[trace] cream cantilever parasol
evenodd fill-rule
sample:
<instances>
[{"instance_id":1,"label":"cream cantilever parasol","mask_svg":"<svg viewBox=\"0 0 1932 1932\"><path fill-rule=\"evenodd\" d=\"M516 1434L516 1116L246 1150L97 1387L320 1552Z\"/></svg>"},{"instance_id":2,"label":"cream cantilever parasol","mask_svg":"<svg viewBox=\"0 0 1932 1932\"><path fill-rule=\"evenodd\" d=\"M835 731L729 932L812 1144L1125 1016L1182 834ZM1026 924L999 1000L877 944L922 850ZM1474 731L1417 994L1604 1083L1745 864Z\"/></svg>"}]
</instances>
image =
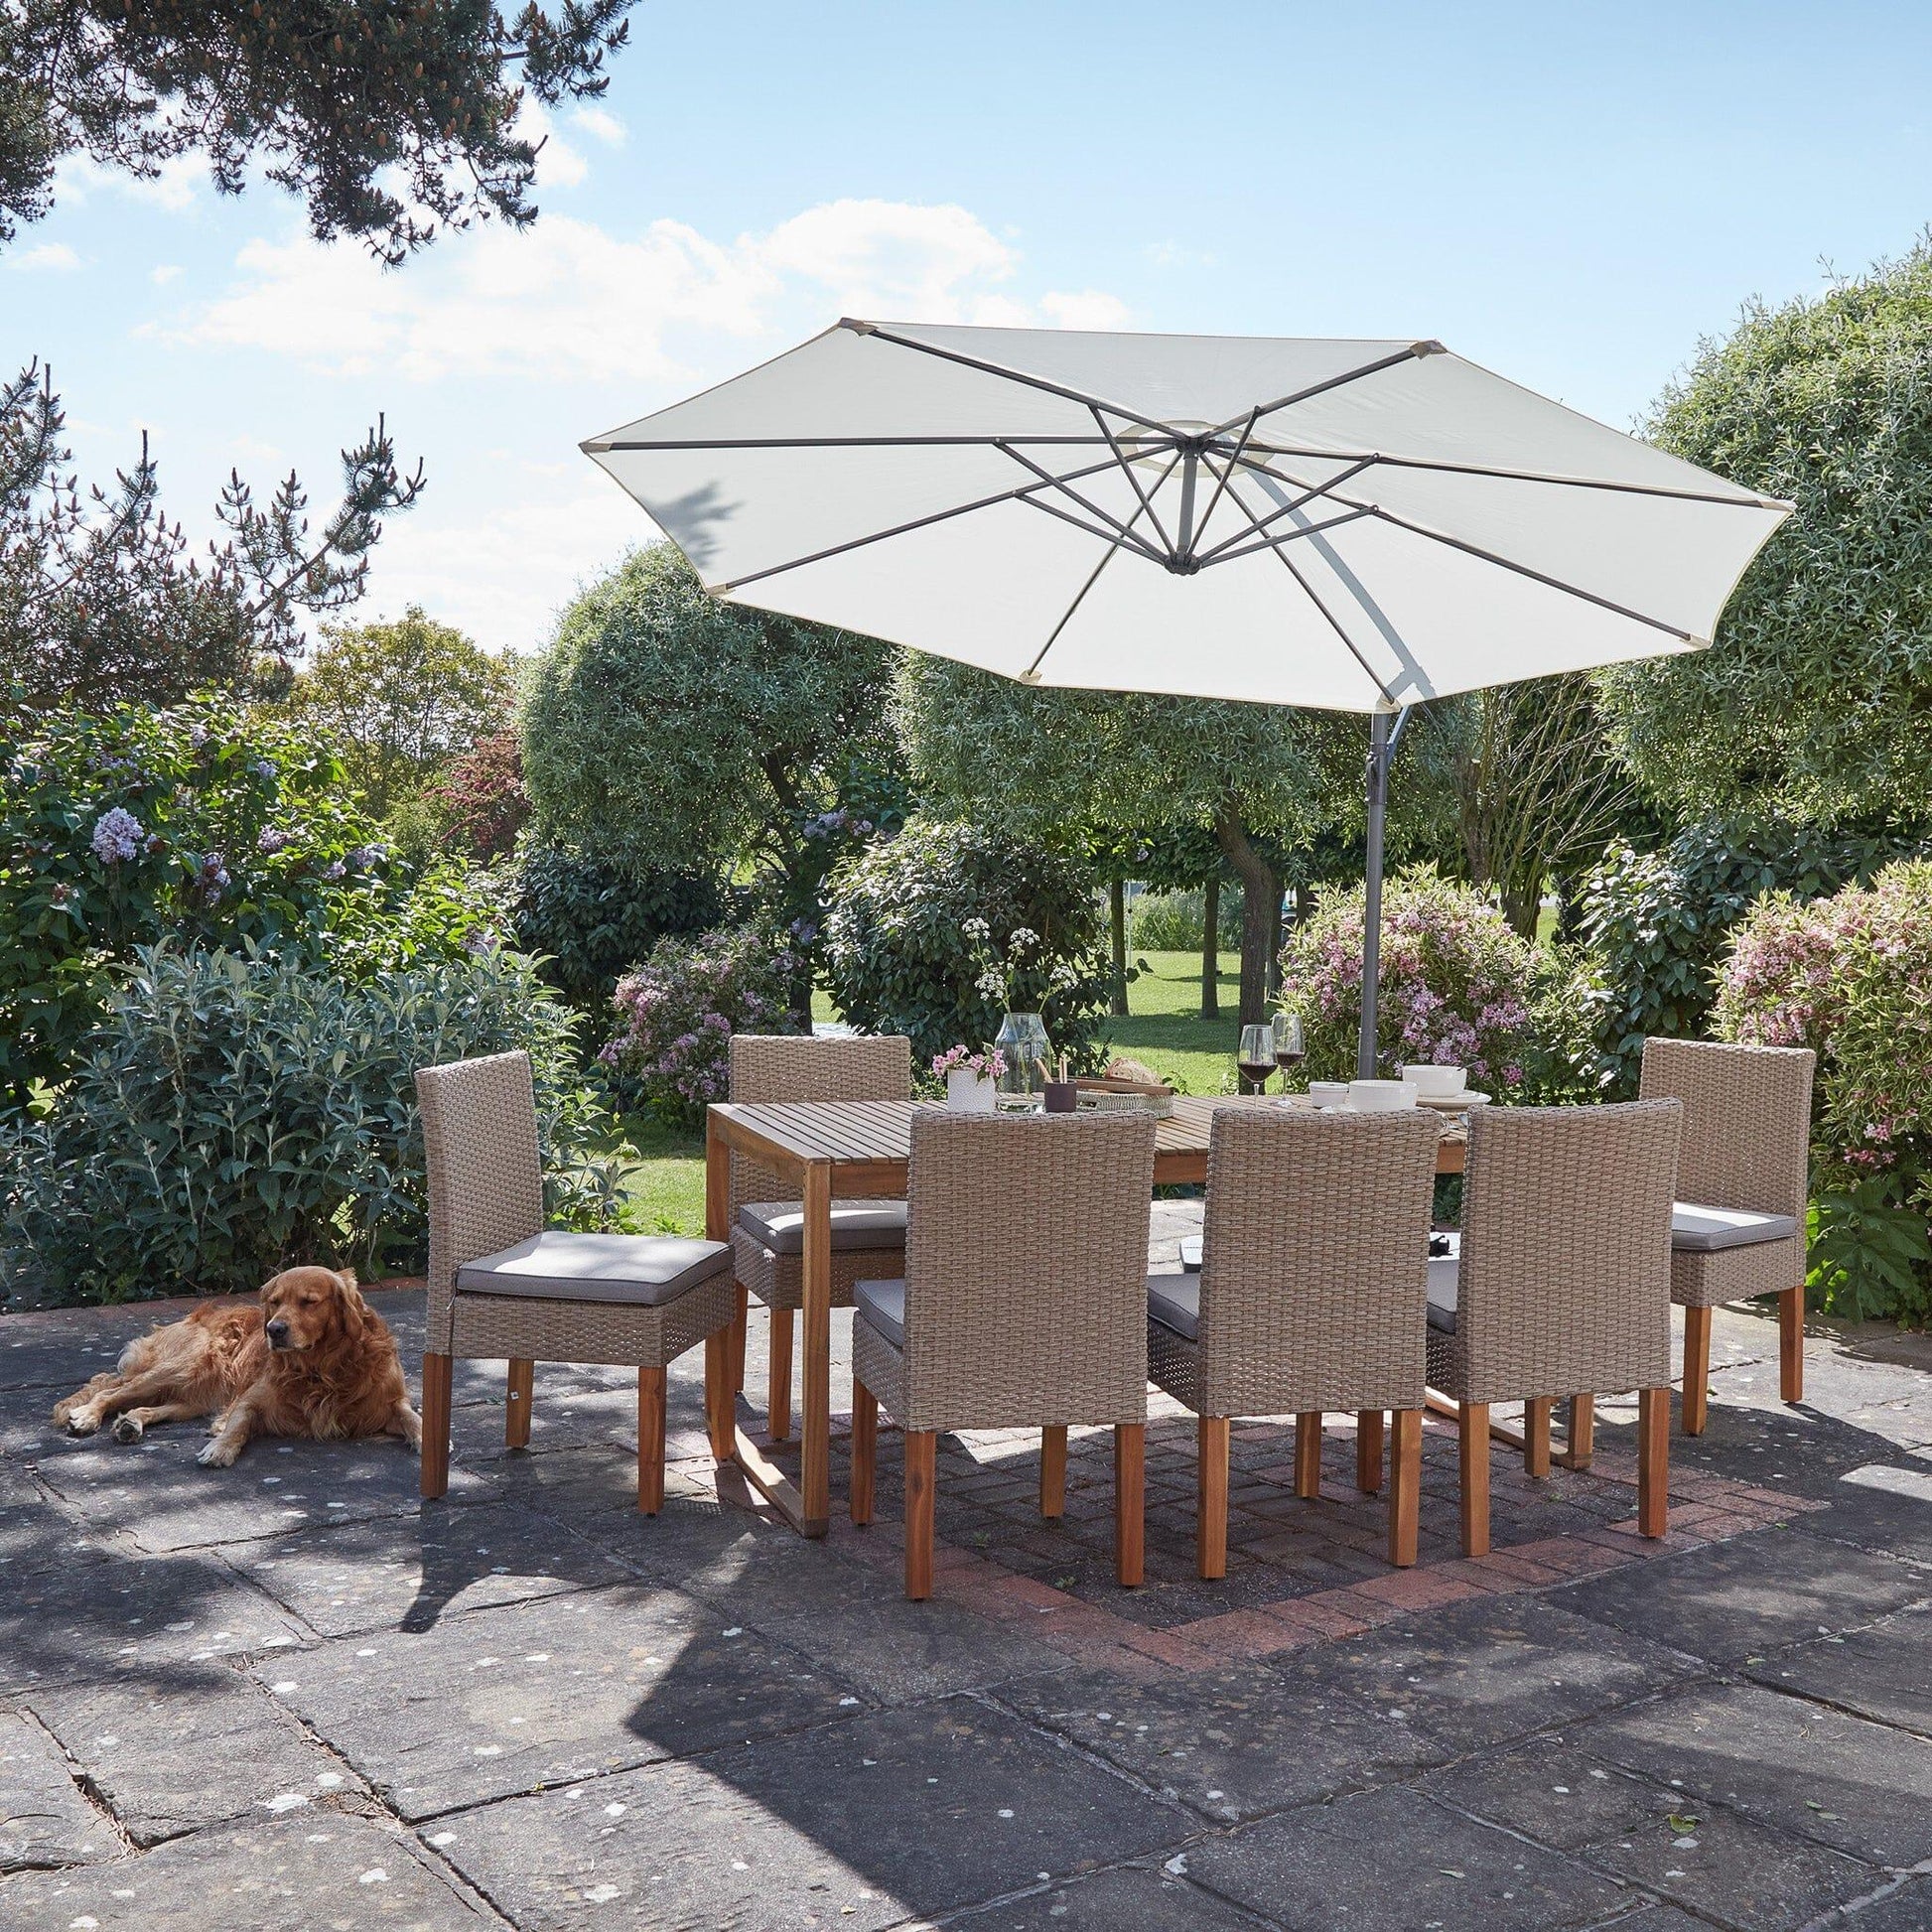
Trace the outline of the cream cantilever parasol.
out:
<instances>
[{"instance_id":1,"label":"cream cantilever parasol","mask_svg":"<svg viewBox=\"0 0 1932 1932\"><path fill-rule=\"evenodd\" d=\"M1389 756L1408 705L1453 692L1706 646L1736 580L1791 507L1709 474L1424 342L1193 337L846 321L756 369L582 445L681 547L714 595L875 635L1035 684L1170 693L1369 713L1368 911L1361 1071L1373 1072L1383 816Z\"/></svg>"}]
</instances>

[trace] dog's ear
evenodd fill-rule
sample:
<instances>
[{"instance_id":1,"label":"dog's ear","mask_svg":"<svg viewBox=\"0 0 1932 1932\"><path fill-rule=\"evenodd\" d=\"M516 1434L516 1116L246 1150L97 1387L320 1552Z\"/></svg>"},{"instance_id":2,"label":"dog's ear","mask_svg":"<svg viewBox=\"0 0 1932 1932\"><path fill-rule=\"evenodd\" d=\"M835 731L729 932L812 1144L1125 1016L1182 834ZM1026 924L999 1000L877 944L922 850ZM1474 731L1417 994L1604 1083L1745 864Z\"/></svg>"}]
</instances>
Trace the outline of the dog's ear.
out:
<instances>
[{"instance_id":1,"label":"dog's ear","mask_svg":"<svg viewBox=\"0 0 1932 1932\"><path fill-rule=\"evenodd\" d=\"M337 1271L338 1279L345 1290L353 1292L359 1290L359 1283L356 1273L351 1269Z\"/></svg>"},{"instance_id":2,"label":"dog's ear","mask_svg":"<svg viewBox=\"0 0 1932 1932\"><path fill-rule=\"evenodd\" d=\"M345 1334L351 1342L360 1340L372 1314L361 1295L353 1271L342 1271L336 1275L339 1291L337 1300L340 1321Z\"/></svg>"}]
</instances>

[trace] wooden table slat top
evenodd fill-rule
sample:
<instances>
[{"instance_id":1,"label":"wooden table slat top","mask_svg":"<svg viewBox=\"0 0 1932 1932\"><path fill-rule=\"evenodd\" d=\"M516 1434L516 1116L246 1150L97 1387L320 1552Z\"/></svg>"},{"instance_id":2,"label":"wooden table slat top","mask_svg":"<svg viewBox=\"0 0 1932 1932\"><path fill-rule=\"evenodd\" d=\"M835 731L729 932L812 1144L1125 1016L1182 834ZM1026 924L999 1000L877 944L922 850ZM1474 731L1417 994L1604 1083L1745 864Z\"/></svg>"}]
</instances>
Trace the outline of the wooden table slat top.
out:
<instances>
[{"instance_id":1,"label":"wooden table slat top","mask_svg":"<svg viewBox=\"0 0 1932 1932\"><path fill-rule=\"evenodd\" d=\"M803 1161L872 1164L909 1160L911 1121L920 1110L942 1108L938 1101L822 1102L730 1104L714 1109L720 1116ZM1274 1104L1265 1097L1176 1096L1173 1116L1157 1121L1156 1158L1205 1156L1214 1112L1223 1107ZM1446 1153L1465 1140L1465 1131L1445 1117L1443 1132Z\"/></svg>"}]
</instances>

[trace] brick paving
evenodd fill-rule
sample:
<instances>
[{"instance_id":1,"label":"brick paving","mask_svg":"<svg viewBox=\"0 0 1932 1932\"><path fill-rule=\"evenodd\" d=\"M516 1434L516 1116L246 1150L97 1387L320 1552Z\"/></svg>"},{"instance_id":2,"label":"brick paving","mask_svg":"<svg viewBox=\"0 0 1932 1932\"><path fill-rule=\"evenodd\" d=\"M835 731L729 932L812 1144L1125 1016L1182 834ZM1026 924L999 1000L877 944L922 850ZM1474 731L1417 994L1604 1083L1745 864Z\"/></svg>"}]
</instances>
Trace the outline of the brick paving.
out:
<instances>
[{"instance_id":1,"label":"brick paving","mask_svg":"<svg viewBox=\"0 0 1932 1932\"><path fill-rule=\"evenodd\" d=\"M503 1449L500 1370L460 1370L451 1498L425 1508L397 1445L255 1445L231 1471L197 1468L195 1430L162 1430L134 1448L57 1437L46 1412L167 1308L14 1314L0 1332L0 1928L643 1927L1290 1928L1839 1927L1864 1932L1932 1925L1932 1344L1878 1330L1813 1336L1807 1404L1777 1404L1775 1323L1749 1310L1719 1313L1709 1434L1672 1440L1671 1535L1659 1546L1634 1535L1633 1408L1601 1405L1594 1465L1533 1482L1500 1443L1492 1459L1494 1551L1476 1562L1457 1555L1452 1433L1426 1429L1421 1563L1406 1574L1385 1567L1383 1500L1357 1493L1351 1419L1329 1418L1319 1500L1296 1499L1288 1425L1235 1430L1228 1579L1194 1578L1192 1420L1157 1401L1148 1437L1148 1585L1113 1586L1110 1438L1074 1432L1063 1521L1036 1515L1036 1439L1022 1431L948 1439L940 1451L936 1595L921 1606L901 1598L897 1436L883 1431L875 1527L844 1522L844 1417L835 1430L833 1534L806 1546L705 1454L699 1357L672 1377L669 1503L654 1522L634 1513L634 1392L623 1370L540 1368L531 1451ZM378 1298L409 1357L421 1346L421 1296L401 1289ZM1188 1208L1157 1207L1151 1254L1169 1263ZM755 1316L748 1394L762 1401L761 1321Z\"/></svg>"}]
</instances>

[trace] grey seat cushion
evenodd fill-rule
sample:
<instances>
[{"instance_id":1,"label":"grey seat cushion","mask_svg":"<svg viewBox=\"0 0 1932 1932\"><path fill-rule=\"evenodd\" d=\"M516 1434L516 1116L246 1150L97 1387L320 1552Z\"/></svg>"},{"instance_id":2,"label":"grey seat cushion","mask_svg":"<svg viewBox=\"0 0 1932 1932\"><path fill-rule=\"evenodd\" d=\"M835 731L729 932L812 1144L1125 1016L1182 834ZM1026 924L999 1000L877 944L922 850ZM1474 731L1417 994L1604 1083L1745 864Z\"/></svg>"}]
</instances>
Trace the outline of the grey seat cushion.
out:
<instances>
[{"instance_id":1,"label":"grey seat cushion","mask_svg":"<svg viewBox=\"0 0 1932 1932\"><path fill-rule=\"evenodd\" d=\"M1678 1252L1707 1253L1788 1239L1799 1233L1799 1223L1791 1216L1677 1202L1672 1207L1672 1249Z\"/></svg>"},{"instance_id":2,"label":"grey seat cushion","mask_svg":"<svg viewBox=\"0 0 1932 1932\"><path fill-rule=\"evenodd\" d=\"M831 1206L831 1244L832 1250L902 1249L905 1240L907 1208L904 1200L836 1199ZM748 1203L739 1210L738 1226L773 1253L783 1256L802 1256L803 1214L799 1201Z\"/></svg>"},{"instance_id":3,"label":"grey seat cushion","mask_svg":"<svg viewBox=\"0 0 1932 1932\"><path fill-rule=\"evenodd\" d=\"M904 1346L905 1282L901 1279L857 1282L854 1292L856 1318L865 1319L881 1334L901 1350Z\"/></svg>"},{"instance_id":4,"label":"grey seat cushion","mask_svg":"<svg viewBox=\"0 0 1932 1932\"><path fill-rule=\"evenodd\" d=\"M1172 1331L1189 1340L1198 1340L1200 1277L1194 1273L1151 1275L1147 1278L1149 1315Z\"/></svg>"},{"instance_id":5,"label":"grey seat cushion","mask_svg":"<svg viewBox=\"0 0 1932 1932\"><path fill-rule=\"evenodd\" d=\"M1199 1235L1182 1236L1179 1245L1179 1259L1182 1272L1198 1273L1202 1265L1203 1236Z\"/></svg>"},{"instance_id":6,"label":"grey seat cushion","mask_svg":"<svg viewBox=\"0 0 1932 1932\"><path fill-rule=\"evenodd\" d=\"M581 1233L550 1230L458 1268L456 1283L458 1292L663 1308L700 1284L731 1270L731 1251L725 1243L677 1237Z\"/></svg>"},{"instance_id":7,"label":"grey seat cushion","mask_svg":"<svg viewBox=\"0 0 1932 1932\"><path fill-rule=\"evenodd\" d=\"M1448 1333L1455 1333L1459 1275L1459 1255L1431 1258L1428 1265L1427 1319L1429 1327Z\"/></svg>"}]
</instances>

